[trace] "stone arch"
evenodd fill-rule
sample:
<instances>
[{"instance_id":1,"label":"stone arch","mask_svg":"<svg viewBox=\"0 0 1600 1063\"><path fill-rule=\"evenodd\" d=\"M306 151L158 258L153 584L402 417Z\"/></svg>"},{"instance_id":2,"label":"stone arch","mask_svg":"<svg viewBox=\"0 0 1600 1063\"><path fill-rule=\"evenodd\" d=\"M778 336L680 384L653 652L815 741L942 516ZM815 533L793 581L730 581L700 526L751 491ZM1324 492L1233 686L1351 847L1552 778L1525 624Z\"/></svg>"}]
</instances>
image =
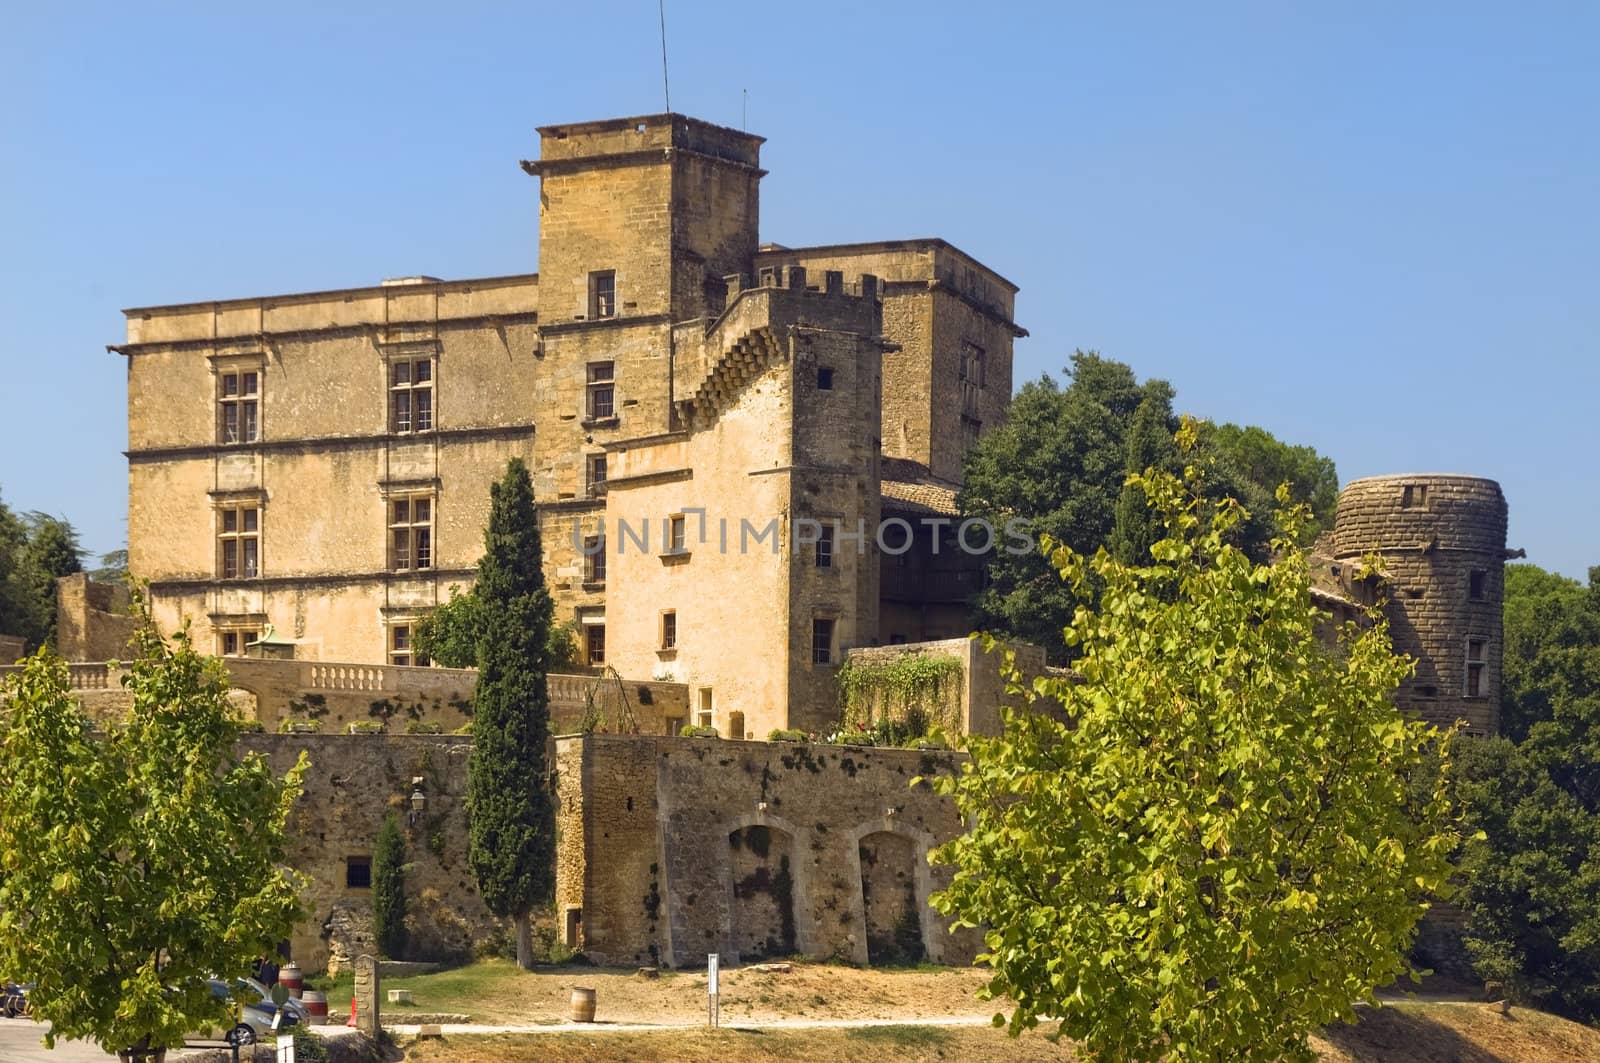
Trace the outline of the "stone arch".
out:
<instances>
[{"instance_id":1,"label":"stone arch","mask_svg":"<svg viewBox=\"0 0 1600 1063\"><path fill-rule=\"evenodd\" d=\"M727 920L723 926L724 950L730 963L772 956L807 952L810 945L810 926L804 916L808 894L805 861L801 859L803 830L781 817L761 811L738 816L725 824L723 860L726 868Z\"/></svg>"},{"instance_id":2,"label":"stone arch","mask_svg":"<svg viewBox=\"0 0 1600 1063\"><path fill-rule=\"evenodd\" d=\"M932 962L943 962L945 938L937 916L928 904L932 883L927 856L936 843L930 832L902 821L891 814L857 825L847 836L847 860L853 872L852 914L859 931L855 936L852 960L861 964L870 964L869 933L876 933L869 915L865 872L872 872L877 881L896 881L894 871L906 871L904 860L909 855L910 863L905 902L914 905L924 957ZM863 843L880 834L897 840L887 845L868 846L869 850L899 862L900 866L883 875L884 868L863 865ZM885 903L877 906L876 917L882 922L882 913L892 907ZM878 901L884 901L881 886Z\"/></svg>"}]
</instances>

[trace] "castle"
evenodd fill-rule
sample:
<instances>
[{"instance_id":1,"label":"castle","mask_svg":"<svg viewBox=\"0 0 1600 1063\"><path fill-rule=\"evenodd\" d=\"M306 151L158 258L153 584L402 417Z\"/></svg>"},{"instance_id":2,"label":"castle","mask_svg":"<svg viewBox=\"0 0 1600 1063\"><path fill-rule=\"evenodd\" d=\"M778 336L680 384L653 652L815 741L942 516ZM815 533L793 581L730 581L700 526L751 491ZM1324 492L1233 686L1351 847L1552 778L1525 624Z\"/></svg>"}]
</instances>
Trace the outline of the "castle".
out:
<instances>
[{"instance_id":1,"label":"castle","mask_svg":"<svg viewBox=\"0 0 1600 1063\"><path fill-rule=\"evenodd\" d=\"M979 946L972 932L951 934L926 901L949 869L928 866L927 851L963 828L950 804L910 779L958 769L951 752L749 741L782 727L825 732L838 724L837 665L910 654L954 659L960 680L941 693L959 730L993 734L1005 696L994 662L966 638L981 559L953 547L962 459L979 434L1003 420L1012 390L1015 285L940 239L791 249L758 242L759 137L670 114L541 128L541 157L522 166L540 180L540 273L457 282L412 277L366 288L127 310L129 400L130 560L164 629L189 619L201 646L227 658L241 705L273 733L246 737L281 770L307 750L315 766L290 826L313 917L293 938L293 954L313 968L370 947L370 856L380 822L406 807L413 941L429 957L465 955L494 926L466 870L465 737L443 734L469 719L473 673L425 666L410 642L415 623L473 577L493 482L513 455L530 465L541 507L548 581L590 674L549 677L555 729L573 731L601 698L618 733L566 734L554 741L559 824L557 933L599 962L686 964L792 952L864 962L905 957L910 938L929 959L965 963ZM1421 474L1357 480L1342 492L1335 526L1314 555L1317 603L1341 618L1384 596L1397 649L1419 660L1398 701L1440 723L1464 717L1473 733L1497 731L1507 504L1495 482L1471 477ZM62 652L79 663L116 658L127 633L105 594L80 579L62 582ZM74 663L72 682L87 706L123 696L107 664ZM675 737L687 723L711 726L727 741ZM1363 576L1369 554L1383 559L1388 586ZM1043 670L1042 652L1021 649L1025 669Z\"/></svg>"},{"instance_id":2,"label":"castle","mask_svg":"<svg viewBox=\"0 0 1600 1063\"><path fill-rule=\"evenodd\" d=\"M256 644L303 659L412 666L415 622L473 578L492 482L515 455L532 468L557 616L578 629L582 664L690 685L693 719L732 737L827 725L833 708L832 672L847 648L967 634L965 603L980 576L974 560L940 544L953 504L966 448L1003 417L1011 394L1014 284L940 239L803 248L758 244L760 137L671 114L540 128L540 158L522 165L540 181L540 272L459 282L407 277L370 288L130 309L125 343L129 401L129 569L150 583L155 618L168 628L189 617L202 644L233 656ZM880 550L880 520L900 538Z\"/></svg>"}]
</instances>

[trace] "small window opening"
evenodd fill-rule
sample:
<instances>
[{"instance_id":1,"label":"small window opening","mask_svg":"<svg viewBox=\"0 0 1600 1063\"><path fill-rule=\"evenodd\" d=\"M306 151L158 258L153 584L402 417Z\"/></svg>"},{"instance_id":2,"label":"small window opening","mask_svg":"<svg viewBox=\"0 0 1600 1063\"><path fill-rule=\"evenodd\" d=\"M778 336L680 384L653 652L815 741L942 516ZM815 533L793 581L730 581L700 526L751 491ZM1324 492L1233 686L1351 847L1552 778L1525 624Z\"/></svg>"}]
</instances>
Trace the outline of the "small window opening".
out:
<instances>
[{"instance_id":1,"label":"small window opening","mask_svg":"<svg viewBox=\"0 0 1600 1063\"><path fill-rule=\"evenodd\" d=\"M371 856L346 856L346 889L369 889L371 885Z\"/></svg>"},{"instance_id":2,"label":"small window opening","mask_svg":"<svg viewBox=\"0 0 1600 1063\"><path fill-rule=\"evenodd\" d=\"M1469 578L1469 600L1483 600L1486 596L1487 571L1482 570L1471 570Z\"/></svg>"},{"instance_id":3,"label":"small window opening","mask_svg":"<svg viewBox=\"0 0 1600 1063\"><path fill-rule=\"evenodd\" d=\"M615 271L608 270L591 272L589 276L589 318L594 319L604 319L614 317L616 312L615 289L616 280Z\"/></svg>"},{"instance_id":4,"label":"small window opening","mask_svg":"<svg viewBox=\"0 0 1600 1063\"><path fill-rule=\"evenodd\" d=\"M818 390L833 390L834 386L834 370L830 367L818 367L817 372L817 381L816 386Z\"/></svg>"},{"instance_id":5,"label":"small window opening","mask_svg":"<svg viewBox=\"0 0 1600 1063\"><path fill-rule=\"evenodd\" d=\"M812 651L814 664L831 664L833 656L832 646L834 631L834 620L830 618L814 618L813 625Z\"/></svg>"},{"instance_id":6,"label":"small window opening","mask_svg":"<svg viewBox=\"0 0 1600 1063\"><path fill-rule=\"evenodd\" d=\"M1485 696L1485 677L1487 662L1487 639L1480 637L1469 637L1467 641L1467 656L1464 695L1473 698Z\"/></svg>"}]
</instances>

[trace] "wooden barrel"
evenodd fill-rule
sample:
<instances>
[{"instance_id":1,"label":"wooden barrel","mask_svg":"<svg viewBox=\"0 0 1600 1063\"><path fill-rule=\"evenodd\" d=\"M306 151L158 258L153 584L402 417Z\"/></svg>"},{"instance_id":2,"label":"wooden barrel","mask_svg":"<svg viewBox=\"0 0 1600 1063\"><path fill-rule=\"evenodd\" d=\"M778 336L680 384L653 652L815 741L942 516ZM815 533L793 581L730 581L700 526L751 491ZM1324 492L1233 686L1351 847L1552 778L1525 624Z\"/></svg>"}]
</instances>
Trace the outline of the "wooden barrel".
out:
<instances>
[{"instance_id":1,"label":"wooden barrel","mask_svg":"<svg viewBox=\"0 0 1600 1063\"><path fill-rule=\"evenodd\" d=\"M328 1020L328 1004L326 994L320 991L312 990L304 990L301 998L308 1012L309 1022L313 1025L326 1025Z\"/></svg>"},{"instance_id":2,"label":"wooden barrel","mask_svg":"<svg viewBox=\"0 0 1600 1063\"><path fill-rule=\"evenodd\" d=\"M283 965L279 972L278 980L288 991L290 996L297 999L301 997L304 988L303 973L296 963L291 962Z\"/></svg>"},{"instance_id":3,"label":"wooden barrel","mask_svg":"<svg viewBox=\"0 0 1600 1063\"><path fill-rule=\"evenodd\" d=\"M596 991L592 988L574 987L571 998L571 1019L576 1022L593 1022L596 1014Z\"/></svg>"}]
</instances>

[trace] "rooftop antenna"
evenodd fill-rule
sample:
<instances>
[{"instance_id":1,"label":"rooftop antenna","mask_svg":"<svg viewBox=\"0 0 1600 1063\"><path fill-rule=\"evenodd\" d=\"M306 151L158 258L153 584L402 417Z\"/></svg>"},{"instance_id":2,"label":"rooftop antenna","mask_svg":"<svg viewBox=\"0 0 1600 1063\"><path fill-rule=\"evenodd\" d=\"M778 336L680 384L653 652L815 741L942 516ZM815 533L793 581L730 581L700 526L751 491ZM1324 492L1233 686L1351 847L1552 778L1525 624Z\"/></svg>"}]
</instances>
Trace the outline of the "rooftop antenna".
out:
<instances>
[{"instance_id":1,"label":"rooftop antenna","mask_svg":"<svg viewBox=\"0 0 1600 1063\"><path fill-rule=\"evenodd\" d=\"M663 73L663 83L666 111L670 113L670 91L668 79L667 48L665 28L664 0L658 0L658 8L660 19L660 27L662 51Z\"/></svg>"}]
</instances>

